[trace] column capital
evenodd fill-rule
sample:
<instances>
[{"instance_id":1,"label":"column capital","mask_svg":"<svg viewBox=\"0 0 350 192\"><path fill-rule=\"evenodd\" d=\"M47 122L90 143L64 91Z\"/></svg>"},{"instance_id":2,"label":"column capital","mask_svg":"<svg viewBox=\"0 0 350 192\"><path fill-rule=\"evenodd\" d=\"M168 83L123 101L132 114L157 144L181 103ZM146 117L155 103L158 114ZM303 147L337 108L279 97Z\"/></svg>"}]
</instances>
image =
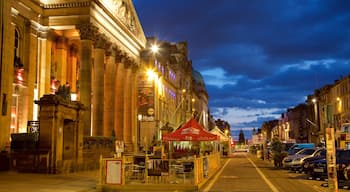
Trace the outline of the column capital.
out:
<instances>
[{"instance_id":1,"label":"column capital","mask_svg":"<svg viewBox=\"0 0 350 192\"><path fill-rule=\"evenodd\" d=\"M127 69L130 69L135 70L134 68L136 67L137 70L137 64L134 59L133 59L130 57L125 57L125 59L123 61L125 65L126 70Z\"/></svg>"},{"instance_id":2,"label":"column capital","mask_svg":"<svg viewBox=\"0 0 350 192\"><path fill-rule=\"evenodd\" d=\"M67 47L68 40L67 38L63 36L59 36L59 38L58 36L56 40L57 46L57 48L60 49L66 49Z\"/></svg>"},{"instance_id":3,"label":"column capital","mask_svg":"<svg viewBox=\"0 0 350 192\"><path fill-rule=\"evenodd\" d=\"M92 24L90 23L84 23L82 24L77 24L76 27L79 31L81 40L94 40L95 37L98 32L98 28Z\"/></svg>"},{"instance_id":4,"label":"column capital","mask_svg":"<svg viewBox=\"0 0 350 192\"><path fill-rule=\"evenodd\" d=\"M124 58L125 56L126 58L126 53L119 48L120 47L115 46L114 49L116 62L118 63L123 62Z\"/></svg>"},{"instance_id":5,"label":"column capital","mask_svg":"<svg viewBox=\"0 0 350 192\"><path fill-rule=\"evenodd\" d=\"M106 42L105 48L105 52L106 56L114 56L115 54L114 53L113 46L114 46L112 42L108 40Z\"/></svg>"},{"instance_id":6,"label":"column capital","mask_svg":"<svg viewBox=\"0 0 350 192\"><path fill-rule=\"evenodd\" d=\"M133 62L132 68L132 72L135 73L139 70L139 65L135 62Z\"/></svg>"},{"instance_id":7,"label":"column capital","mask_svg":"<svg viewBox=\"0 0 350 192\"><path fill-rule=\"evenodd\" d=\"M94 38L93 41L94 39L94 48L103 49L107 48L106 47L107 41L107 37L103 34L98 33Z\"/></svg>"}]
</instances>

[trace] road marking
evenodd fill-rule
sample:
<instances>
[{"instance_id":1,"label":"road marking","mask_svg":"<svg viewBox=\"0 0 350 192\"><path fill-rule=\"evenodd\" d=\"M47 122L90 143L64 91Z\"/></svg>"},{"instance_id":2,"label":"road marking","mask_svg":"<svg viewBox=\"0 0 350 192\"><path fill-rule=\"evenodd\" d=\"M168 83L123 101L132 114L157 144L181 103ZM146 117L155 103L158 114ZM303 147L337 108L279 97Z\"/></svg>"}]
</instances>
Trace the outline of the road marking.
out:
<instances>
[{"instance_id":1,"label":"road marking","mask_svg":"<svg viewBox=\"0 0 350 192\"><path fill-rule=\"evenodd\" d=\"M226 161L224 165L220 170L214 177L215 178L211 179L207 186L203 191L204 192L208 192L211 188L212 186L216 181L219 177L219 176L227 165L231 160L230 158L228 161Z\"/></svg>"},{"instance_id":2,"label":"road marking","mask_svg":"<svg viewBox=\"0 0 350 192\"><path fill-rule=\"evenodd\" d=\"M255 164L251 159L247 157L247 158L255 168L260 175L264 180L269 187L270 187L273 192L279 192L277 188L270 182L262 172Z\"/></svg>"},{"instance_id":3,"label":"road marking","mask_svg":"<svg viewBox=\"0 0 350 192\"><path fill-rule=\"evenodd\" d=\"M221 176L221 178L232 179L236 179L240 177L236 176Z\"/></svg>"}]
</instances>

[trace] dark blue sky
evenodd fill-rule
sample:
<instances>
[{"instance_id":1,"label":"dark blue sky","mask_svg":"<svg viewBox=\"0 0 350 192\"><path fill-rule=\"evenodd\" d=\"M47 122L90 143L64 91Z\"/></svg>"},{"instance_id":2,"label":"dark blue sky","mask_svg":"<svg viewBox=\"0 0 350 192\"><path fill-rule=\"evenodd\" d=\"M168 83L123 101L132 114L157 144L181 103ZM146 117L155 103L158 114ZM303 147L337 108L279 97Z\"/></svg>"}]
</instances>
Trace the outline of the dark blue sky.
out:
<instances>
[{"instance_id":1,"label":"dark blue sky","mask_svg":"<svg viewBox=\"0 0 350 192\"><path fill-rule=\"evenodd\" d=\"M314 90L328 84L333 84L334 80L350 74L350 0L344 0L203 0L133 0L137 13L146 36L154 36L161 40L173 42L188 41L189 56L193 63L194 68L203 75L209 96L209 107L214 118L219 118L230 122L233 135L237 136L240 129L244 129L246 134L250 134L252 128L259 128L264 121L275 119L288 108L304 103L307 95L312 94Z\"/></svg>"}]
</instances>

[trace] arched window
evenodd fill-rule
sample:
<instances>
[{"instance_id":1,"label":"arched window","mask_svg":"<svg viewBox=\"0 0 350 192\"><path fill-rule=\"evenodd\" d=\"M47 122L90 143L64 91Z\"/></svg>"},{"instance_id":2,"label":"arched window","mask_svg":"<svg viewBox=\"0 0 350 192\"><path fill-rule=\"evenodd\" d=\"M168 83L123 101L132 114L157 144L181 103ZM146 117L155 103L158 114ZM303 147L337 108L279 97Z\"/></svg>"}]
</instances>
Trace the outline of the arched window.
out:
<instances>
[{"instance_id":1,"label":"arched window","mask_svg":"<svg viewBox=\"0 0 350 192\"><path fill-rule=\"evenodd\" d=\"M15 35L14 50L14 63L15 69L23 68L23 65L20 59L19 52L19 46L20 40L19 33L17 29L15 29Z\"/></svg>"}]
</instances>

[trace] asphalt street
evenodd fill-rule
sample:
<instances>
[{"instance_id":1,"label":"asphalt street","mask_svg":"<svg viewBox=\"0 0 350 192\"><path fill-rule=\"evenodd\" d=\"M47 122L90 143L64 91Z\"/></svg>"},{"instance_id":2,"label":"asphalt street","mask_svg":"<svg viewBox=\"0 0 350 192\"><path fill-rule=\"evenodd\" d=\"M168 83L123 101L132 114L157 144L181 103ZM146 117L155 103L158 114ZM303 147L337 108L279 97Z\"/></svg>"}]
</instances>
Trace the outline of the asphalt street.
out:
<instances>
[{"instance_id":1,"label":"asphalt street","mask_svg":"<svg viewBox=\"0 0 350 192\"><path fill-rule=\"evenodd\" d=\"M291 172L287 170L274 168L271 162L259 159L248 153L241 152L233 154L233 157L228 159L216 176L212 178L209 182L200 189L201 192L267 192L328 192L330 189L321 185L328 182L325 181L309 180L305 174ZM350 190L340 189L339 192L349 192Z\"/></svg>"}]
</instances>

